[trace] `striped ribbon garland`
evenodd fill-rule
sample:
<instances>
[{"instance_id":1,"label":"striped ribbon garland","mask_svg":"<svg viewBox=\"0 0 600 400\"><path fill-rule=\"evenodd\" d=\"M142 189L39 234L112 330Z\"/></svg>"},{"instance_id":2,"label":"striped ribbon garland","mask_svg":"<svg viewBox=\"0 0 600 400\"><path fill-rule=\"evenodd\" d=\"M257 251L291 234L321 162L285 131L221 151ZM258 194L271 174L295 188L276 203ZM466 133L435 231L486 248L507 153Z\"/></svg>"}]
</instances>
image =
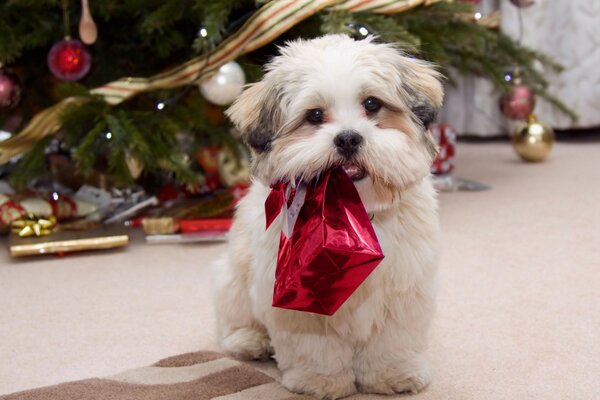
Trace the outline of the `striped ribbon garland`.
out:
<instances>
[{"instance_id":1,"label":"striped ribbon garland","mask_svg":"<svg viewBox=\"0 0 600 400\"><path fill-rule=\"evenodd\" d=\"M166 72L147 78L126 77L91 90L91 94L101 96L108 104L117 105L142 92L180 87L211 76L219 67L241 55L248 53L267 44L303 20L326 8L351 12L368 12L384 14L399 13L423 4L427 5L440 0L272 0L263 5L239 30L224 41L210 54L197 57ZM85 97L70 97L38 113L20 133L0 143L0 164L5 163L13 157L26 151L42 138L60 129L60 116L68 107L88 101Z\"/></svg>"}]
</instances>

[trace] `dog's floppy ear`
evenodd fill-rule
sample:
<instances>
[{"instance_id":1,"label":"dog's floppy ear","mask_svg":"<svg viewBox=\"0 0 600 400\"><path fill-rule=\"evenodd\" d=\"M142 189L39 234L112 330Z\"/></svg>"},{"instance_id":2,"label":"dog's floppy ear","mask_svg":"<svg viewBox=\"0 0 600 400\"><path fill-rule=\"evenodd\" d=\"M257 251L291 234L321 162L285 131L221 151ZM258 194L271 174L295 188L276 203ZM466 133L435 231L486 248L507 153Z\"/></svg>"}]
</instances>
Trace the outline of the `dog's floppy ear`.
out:
<instances>
[{"instance_id":1,"label":"dog's floppy ear","mask_svg":"<svg viewBox=\"0 0 600 400\"><path fill-rule=\"evenodd\" d=\"M272 142L281 122L281 110L277 90L272 86L268 80L262 80L247 87L226 112L226 114L231 120L239 131L242 138L252 149L258 153L264 153L270 151Z\"/></svg>"},{"instance_id":2,"label":"dog's floppy ear","mask_svg":"<svg viewBox=\"0 0 600 400\"><path fill-rule=\"evenodd\" d=\"M442 75L434 68L433 64L420 60L403 56L399 69L401 76L402 87L407 93L409 97L408 102L408 106L420 123L426 128L435 120L438 112L442 105L444 93L442 84L441 83Z\"/></svg>"},{"instance_id":3,"label":"dog's floppy ear","mask_svg":"<svg viewBox=\"0 0 600 400\"><path fill-rule=\"evenodd\" d=\"M401 54L396 64L397 69L400 75L401 88L407 98L406 102L415 119L426 131L423 137L427 151L432 161L438 153L436 141L427 130L430 124L435 121L438 112L442 105L443 101L444 91L441 82L442 76L431 63L402 55Z\"/></svg>"}]
</instances>

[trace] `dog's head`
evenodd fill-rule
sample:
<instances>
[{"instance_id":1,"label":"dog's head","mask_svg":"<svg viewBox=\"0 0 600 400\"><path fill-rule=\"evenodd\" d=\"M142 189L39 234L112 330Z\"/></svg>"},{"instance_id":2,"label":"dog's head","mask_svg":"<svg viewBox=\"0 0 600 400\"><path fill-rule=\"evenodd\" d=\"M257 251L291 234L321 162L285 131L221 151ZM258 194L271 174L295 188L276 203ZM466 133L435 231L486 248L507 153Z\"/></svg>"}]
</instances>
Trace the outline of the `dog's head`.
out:
<instances>
[{"instance_id":1,"label":"dog's head","mask_svg":"<svg viewBox=\"0 0 600 400\"><path fill-rule=\"evenodd\" d=\"M376 43L370 38L358 42L343 35L331 35L312 40L299 40L287 44L267 66L264 78L246 89L227 112L253 153L252 175L266 184L282 181L310 180L329 168L341 164L353 180L368 210L373 211L386 208L400 192L429 173L431 163L437 152L435 143L427 130L442 102L443 94L439 73L429 63L405 56L392 45Z\"/></svg>"}]
</instances>

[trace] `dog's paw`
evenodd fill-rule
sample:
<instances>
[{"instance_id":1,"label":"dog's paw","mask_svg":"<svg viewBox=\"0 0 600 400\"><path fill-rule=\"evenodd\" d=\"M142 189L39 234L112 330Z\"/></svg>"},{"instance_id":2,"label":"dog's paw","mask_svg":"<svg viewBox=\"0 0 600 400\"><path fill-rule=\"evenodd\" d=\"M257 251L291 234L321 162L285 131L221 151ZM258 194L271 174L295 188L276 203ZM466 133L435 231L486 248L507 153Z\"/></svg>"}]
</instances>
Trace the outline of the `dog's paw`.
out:
<instances>
[{"instance_id":1,"label":"dog's paw","mask_svg":"<svg viewBox=\"0 0 600 400\"><path fill-rule=\"evenodd\" d=\"M270 339L267 333L255 328L247 327L238 329L222 339L221 346L225 353L235 358L242 360L266 360L274 353L270 343Z\"/></svg>"},{"instance_id":2,"label":"dog's paw","mask_svg":"<svg viewBox=\"0 0 600 400\"><path fill-rule=\"evenodd\" d=\"M333 400L345 397L353 394L357 392L354 382L354 374L350 371L344 372L330 376L311 372L299 369L291 369L284 372L281 383L290 391L311 395L321 399Z\"/></svg>"},{"instance_id":3,"label":"dog's paw","mask_svg":"<svg viewBox=\"0 0 600 400\"><path fill-rule=\"evenodd\" d=\"M415 394L421 391L428 386L432 379L432 374L428 363L422 358L418 358L405 362L400 362L390 365L380 366L380 368L372 369L361 374L357 374L357 380L360 391L366 393L388 394L401 393L410 393Z\"/></svg>"}]
</instances>

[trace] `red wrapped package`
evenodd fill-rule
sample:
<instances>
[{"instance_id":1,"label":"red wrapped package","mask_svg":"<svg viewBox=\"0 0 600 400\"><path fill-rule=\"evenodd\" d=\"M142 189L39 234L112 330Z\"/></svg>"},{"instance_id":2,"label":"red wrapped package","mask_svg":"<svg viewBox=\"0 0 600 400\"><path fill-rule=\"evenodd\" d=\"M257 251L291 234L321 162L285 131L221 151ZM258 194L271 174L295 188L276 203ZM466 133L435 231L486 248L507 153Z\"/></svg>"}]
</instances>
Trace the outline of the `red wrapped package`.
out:
<instances>
[{"instance_id":1,"label":"red wrapped package","mask_svg":"<svg viewBox=\"0 0 600 400\"><path fill-rule=\"evenodd\" d=\"M268 228L280 212L283 219L276 270L273 306L283 308L328 315L333 315L369 275L384 257L369 217L352 181L340 167L327 172L316 184L298 184L295 190L282 183L274 185L265 205Z\"/></svg>"},{"instance_id":2,"label":"red wrapped package","mask_svg":"<svg viewBox=\"0 0 600 400\"><path fill-rule=\"evenodd\" d=\"M229 230L232 224L232 218L208 218L207 219L187 220L183 220L179 221L180 228L183 233L191 233L207 231L225 231Z\"/></svg>"},{"instance_id":3,"label":"red wrapped package","mask_svg":"<svg viewBox=\"0 0 600 400\"><path fill-rule=\"evenodd\" d=\"M443 174L450 173L454 168L454 162L456 139L456 132L450 125L444 124L433 124L430 128L431 132L439 147L439 152L432 164L432 168L431 172L434 174Z\"/></svg>"}]
</instances>

